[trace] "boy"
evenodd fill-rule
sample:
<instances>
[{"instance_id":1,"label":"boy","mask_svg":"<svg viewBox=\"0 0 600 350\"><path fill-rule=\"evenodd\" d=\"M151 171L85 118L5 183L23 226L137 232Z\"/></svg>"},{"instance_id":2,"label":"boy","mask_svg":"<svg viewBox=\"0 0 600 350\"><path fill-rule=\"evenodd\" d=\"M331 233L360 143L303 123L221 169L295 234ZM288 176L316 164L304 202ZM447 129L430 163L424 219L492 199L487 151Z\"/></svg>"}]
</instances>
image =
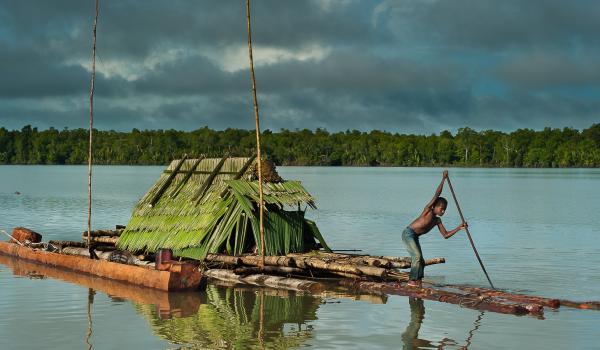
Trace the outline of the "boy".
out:
<instances>
[{"instance_id":1,"label":"boy","mask_svg":"<svg viewBox=\"0 0 600 350\"><path fill-rule=\"evenodd\" d=\"M460 225L451 231L447 231L440 218L445 212L447 205L447 200L440 196L445 181L448 176L448 171L444 170L442 180L430 202L426 205L423 211L418 218L413 221L402 233L402 239L412 259L411 264L410 279L407 285L412 286L421 287L422 279L424 275L424 261L419 241L419 236L427 233L436 225L442 235L446 239L452 236L460 230L468 226L466 222Z\"/></svg>"}]
</instances>

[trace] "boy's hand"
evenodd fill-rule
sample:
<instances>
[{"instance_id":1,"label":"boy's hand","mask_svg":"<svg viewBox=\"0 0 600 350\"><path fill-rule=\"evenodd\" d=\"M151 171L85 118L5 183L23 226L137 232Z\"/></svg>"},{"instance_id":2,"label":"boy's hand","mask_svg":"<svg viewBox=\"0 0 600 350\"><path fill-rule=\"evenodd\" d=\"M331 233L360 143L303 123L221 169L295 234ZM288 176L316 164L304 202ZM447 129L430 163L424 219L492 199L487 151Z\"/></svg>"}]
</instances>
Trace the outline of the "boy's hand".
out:
<instances>
[{"instance_id":1,"label":"boy's hand","mask_svg":"<svg viewBox=\"0 0 600 350\"><path fill-rule=\"evenodd\" d=\"M466 222L464 222L460 225L461 229L465 229L468 228L468 223Z\"/></svg>"},{"instance_id":2,"label":"boy's hand","mask_svg":"<svg viewBox=\"0 0 600 350\"><path fill-rule=\"evenodd\" d=\"M448 178L448 172L449 171L445 170L443 172L443 177L444 179Z\"/></svg>"}]
</instances>

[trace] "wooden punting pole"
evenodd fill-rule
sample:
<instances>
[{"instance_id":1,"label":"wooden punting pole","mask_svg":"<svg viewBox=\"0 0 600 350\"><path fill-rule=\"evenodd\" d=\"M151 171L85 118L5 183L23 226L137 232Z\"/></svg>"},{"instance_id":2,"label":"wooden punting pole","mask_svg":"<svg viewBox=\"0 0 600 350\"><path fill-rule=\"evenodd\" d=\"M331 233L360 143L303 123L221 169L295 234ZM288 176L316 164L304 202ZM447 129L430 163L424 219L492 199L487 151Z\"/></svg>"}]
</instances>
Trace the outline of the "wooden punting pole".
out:
<instances>
[{"instance_id":1,"label":"wooden punting pole","mask_svg":"<svg viewBox=\"0 0 600 350\"><path fill-rule=\"evenodd\" d=\"M468 238L473 249L477 259L490 285L492 289L496 289L495 288L486 270L475 246L472 238L469 231L468 226L465 226L465 230L467 234ZM450 188L452 194L460 216L463 224L466 223L456 196L451 182L449 176L447 176L446 179Z\"/></svg>"}]
</instances>

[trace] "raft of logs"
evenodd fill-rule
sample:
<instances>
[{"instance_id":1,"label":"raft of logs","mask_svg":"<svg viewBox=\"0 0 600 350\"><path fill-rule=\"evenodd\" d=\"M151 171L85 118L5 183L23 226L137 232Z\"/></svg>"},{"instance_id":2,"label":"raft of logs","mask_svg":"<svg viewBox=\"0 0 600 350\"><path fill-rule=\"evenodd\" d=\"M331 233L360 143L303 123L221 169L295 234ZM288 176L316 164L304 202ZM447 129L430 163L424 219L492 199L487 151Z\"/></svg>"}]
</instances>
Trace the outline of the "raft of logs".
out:
<instances>
[{"instance_id":1,"label":"raft of logs","mask_svg":"<svg viewBox=\"0 0 600 350\"><path fill-rule=\"evenodd\" d=\"M356 279L357 278L375 278L381 280L406 281L408 277L407 273L396 270L410 267L409 258L386 257L377 257L362 255L354 255L320 252L301 253L294 253L283 256L265 256L265 272L280 275L294 275L315 276L330 275ZM237 274L249 274L258 270L246 267L261 267L262 257L255 255L231 256L223 254L208 254L204 261L211 263L218 263L232 266ZM424 261L426 266L436 264L445 263L445 258L436 258Z\"/></svg>"},{"instance_id":2,"label":"raft of logs","mask_svg":"<svg viewBox=\"0 0 600 350\"><path fill-rule=\"evenodd\" d=\"M114 230L98 230L90 231L89 238L91 243L96 244L103 243L101 244L115 246L120 236L124 230L124 227L119 229L120 225ZM82 232L82 238L85 245L88 240L88 231Z\"/></svg>"},{"instance_id":3,"label":"raft of logs","mask_svg":"<svg viewBox=\"0 0 600 350\"><path fill-rule=\"evenodd\" d=\"M229 282L294 290L305 290L341 287L361 293L371 293L377 295L401 295L454 304L468 308L517 315L531 315L535 317L543 317L544 307L556 309L562 306L584 309L593 309L600 310L600 302L577 302L532 296L471 286L457 285L439 285L424 283L422 287L409 286L405 283L409 278L407 272L398 270L410 268L410 258L406 257L374 256L349 254L319 252L297 253L280 256L265 256L265 266L261 267L261 257L254 255L232 256L221 254L208 254L205 260L209 268L204 274L211 278ZM299 282L308 279L322 281L324 286L303 285ZM444 263L444 258L425 260L425 265ZM220 268L210 269L216 266Z\"/></svg>"},{"instance_id":4,"label":"raft of logs","mask_svg":"<svg viewBox=\"0 0 600 350\"><path fill-rule=\"evenodd\" d=\"M313 251L305 253L294 253L283 256L264 256L264 267L260 256L252 254L233 256L222 254L208 254L203 263L203 275L213 280L240 285L272 288L313 293L323 293L328 290L343 290L383 297L390 294L401 295L450 303L473 309L490 311L508 314L542 316L544 307L554 309L561 306L575 308L600 310L600 301L578 302L532 296L472 286L458 285L440 285L425 283L420 287L410 286L406 283L409 278L408 273L401 269L410 269L411 259L407 257L377 256L354 254L331 253L320 251ZM139 265L154 269L154 255L134 255L117 250L116 244L125 227L118 226L113 230L101 230L91 231L89 235L91 248L88 243L88 231L82 233L82 241L51 241L47 243L39 242L38 234L25 228L16 228L13 233L12 240L31 249L89 258L91 250L99 260L112 260L111 254L129 254L126 264ZM179 272L190 263L172 261L162 262L172 272ZM425 260L425 266L445 263L444 257ZM8 252L17 248L7 246Z\"/></svg>"}]
</instances>

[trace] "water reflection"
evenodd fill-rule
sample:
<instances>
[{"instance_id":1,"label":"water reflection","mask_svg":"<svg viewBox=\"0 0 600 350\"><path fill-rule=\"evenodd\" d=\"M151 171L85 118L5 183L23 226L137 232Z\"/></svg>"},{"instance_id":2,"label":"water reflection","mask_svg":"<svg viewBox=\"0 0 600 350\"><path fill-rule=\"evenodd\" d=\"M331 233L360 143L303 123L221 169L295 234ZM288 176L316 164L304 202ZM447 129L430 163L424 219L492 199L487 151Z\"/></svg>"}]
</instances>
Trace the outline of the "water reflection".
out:
<instances>
[{"instance_id":1,"label":"water reflection","mask_svg":"<svg viewBox=\"0 0 600 350\"><path fill-rule=\"evenodd\" d=\"M85 341L88 346L88 350L92 350L92 345L90 341L93 332L92 313L92 305L94 301L94 297L96 293L92 288L88 288L87 309L88 328L85 337Z\"/></svg>"},{"instance_id":2,"label":"water reflection","mask_svg":"<svg viewBox=\"0 0 600 350\"><path fill-rule=\"evenodd\" d=\"M425 309L423 300L419 298L408 297L411 314L410 321L405 331L402 335L403 349L408 350L428 348L430 349L435 347L431 341L419 338L419 331L425 317Z\"/></svg>"},{"instance_id":3,"label":"water reflection","mask_svg":"<svg viewBox=\"0 0 600 350\"><path fill-rule=\"evenodd\" d=\"M205 293L199 294L203 299L196 314L186 317L164 317L151 305L136 305L137 310L148 318L155 334L173 343L193 347L224 348L269 348L286 349L300 346L312 338L313 327L308 323L317 319L316 313L322 302L321 298L289 291L229 287L225 288L209 285Z\"/></svg>"},{"instance_id":4,"label":"water reflection","mask_svg":"<svg viewBox=\"0 0 600 350\"><path fill-rule=\"evenodd\" d=\"M135 310L148 321L154 334L170 343L186 348L286 349L314 345L314 327L319 308L331 303L338 303L341 298L349 298L377 304L387 304L387 297L377 295L352 295L331 292L315 296L292 291L277 290L235 285L208 285L206 292L182 293L169 293L143 288L138 288L122 283L37 264L5 256L0 254L0 264L9 266L15 274L35 278L52 277L87 287L87 331L81 335L88 349L92 349L93 331L93 305L96 292L101 291L115 302L133 301ZM468 349L485 313L479 314L472 328L465 336L466 340L463 345L450 338L432 341L420 334L425 318L425 306L422 299L407 297L410 310L403 318L409 322L401 336L404 349L434 349L455 348Z\"/></svg>"},{"instance_id":5,"label":"water reflection","mask_svg":"<svg viewBox=\"0 0 600 350\"><path fill-rule=\"evenodd\" d=\"M407 350L428 349L444 349L448 347L453 348L458 348L466 350L471 346L472 340L474 335L479 328L484 314L483 310L480 312L466 338L465 345L461 346L455 340L446 337L436 343L425 339L419 338L419 332L422 324L425 318L425 308L423 299L410 297L408 298L411 315L411 319L406 329L402 335L403 349Z\"/></svg>"}]
</instances>

